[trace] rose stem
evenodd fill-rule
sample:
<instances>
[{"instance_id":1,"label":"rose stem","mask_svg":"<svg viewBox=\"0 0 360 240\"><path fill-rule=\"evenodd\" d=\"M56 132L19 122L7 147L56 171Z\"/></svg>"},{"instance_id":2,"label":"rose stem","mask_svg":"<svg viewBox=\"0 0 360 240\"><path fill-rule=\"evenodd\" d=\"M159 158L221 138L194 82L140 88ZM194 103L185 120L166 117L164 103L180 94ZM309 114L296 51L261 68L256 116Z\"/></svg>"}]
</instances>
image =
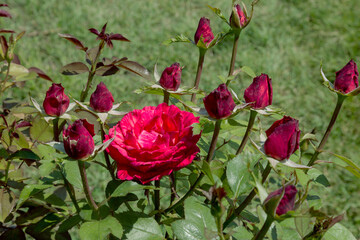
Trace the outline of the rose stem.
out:
<instances>
[{"instance_id":1,"label":"rose stem","mask_svg":"<svg viewBox=\"0 0 360 240\"><path fill-rule=\"evenodd\" d=\"M202 171L199 176L190 188L188 192L180 199L174 204L166 209L165 208L164 213L170 212L184 202L193 192L204 176L204 174ZM210 159L211 160L213 155L215 151L217 140L219 134L221 123L222 120L217 120L216 122L214 131L211 143L206 160L208 163Z\"/></svg>"},{"instance_id":2,"label":"rose stem","mask_svg":"<svg viewBox=\"0 0 360 240\"><path fill-rule=\"evenodd\" d=\"M155 200L154 198L155 210L157 211L159 211L160 207L160 180L155 180L155 187L156 187L154 196ZM155 220L159 223L161 218L161 214L158 212L155 215Z\"/></svg>"},{"instance_id":3,"label":"rose stem","mask_svg":"<svg viewBox=\"0 0 360 240\"><path fill-rule=\"evenodd\" d=\"M11 62L10 60L7 61L8 65L8 66L5 77L2 83L3 87L1 89L1 96L2 94L5 90L7 88L6 85L9 75Z\"/></svg>"},{"instance_id":4,"label":"rose stem","mask_svg":"<svg viewBox=\"0 0 360 240\"><path fill-rule=\"evenodd\" d=\"M234 36L234 41L233 45L232 54L230 65L229 73L228 76L232 76L233 75L235 63L236 59L238 43L239 38L240 34L240 31L235 31Z\"/></svg>"},{"instance_id":5,"label":"rose stem","mask_svg":"<svg viewBox=\"0 0 360 240\"><path fill-rule=\"evenodd\" d=\"M194 88L197 90L199 86L201 76L203 65L204 60L205 56L206 50L202 48L199 48L199 57L197 71L195 80L194 84ZM191 99L192 102L195 103L196 103L196 93L193 93Z\"/></svg>"},{"instance_id":6,"label":"rose stem","mask_svg":"<svg viewBox=\"0 0 360 240\"><path fill-rule=\"evenodd\" d=\"M235 209L233 213L227 218L223 225L223 229L224 229L243 211L256 195L255 189L253 189L245 199L239 206L239 207ZM271 170L271 167L269 162L262 173L262 183L264 183L268 176Z\"/></svg>"},{"instance_id":7,"label":"rose stem","mask_svg":"<svg viewBox=\"0 0 360 240\"><path fill-rule=\"evenodd\" d=\"M84 162L80 160L78 160L78 165L80 172L81 177L84 191L86 198L89 204L95 212L96 211L98 210L98 207L93 199L90 191L86 174L86 171Z\"/></svg>"},{"instance_id":8,"label":"rose stem","mask_svg":"<svg viewBox=\"0 0 360 240\"><path fill-rule=\"evenodd\" d=\"M274 220L272 217L267 216L266 221L265 220L264 224L260 230L252 240L262 240L265 236L268 231Z\"/></svg>"},{"instance_id":9,"label":"rose stem","mask_svg":"<svg viewBox=\"0 0 360 240\"><path fill-rule=\"evenodd\" d=\"M97 61L103 49L105 44L104 40L102 40L99 45L98 51L96 55L94 60L93 61L91 66L91 70L89 71L87 83L85 87L81 93L80 97L80 101L83 102L86 98L88 94L88 92L91 87L92 82L94 75L95 77L96 67Z\"/></svg>"},{"instance_id":10,"label":"rose stem","mask_svg":"<svg viewBox=\"0 0 360 240\"><path fill-rule=\"evenodd\" d=\"M107 152L108 151L103 151L106 163L107 168L113 180L115 180L116 179L114 173L112 166L110 162L109 156ZM104 124L100 124L102 125L101 128L101 135L102 141L103 143L105 139L105 135Z\"/></svg>"},{"instance_id":11,"label":"rose stem","mask_svg":"<svg viewBox=\"0 0 360 240\"><path fill-rule=\"evenodd\" d=\"M236 153L236 155L239 155L243 150L247 142L249 137L255 120L257 113L256 111L250 110L250 115L248 125L246 131L244 135L241 143Z\"/></svg>"},{"instance_id":12,"label":"rose stem","mask_svg":"<svg viewBox=\"0 0 360 240\"><path fill-rule=\"evenodd\" d=\"M53 118L53 128L54 140L57 142L59 142L59 129L58 125L59 119L57 116L54 120Z\"/></svg>"},{"instance_id":13,"label":"rose stem","mask_svg":"<svg viewBox=\"0 0 360 240\"><path fill-rule=\"evenodd\" d=\"M332 117L325 133L320 143L315 152L310 160L308 164L308 166L312 166L316 160L318 155L319 155L325 144L336 121L338 115L341 109L343 103L346 98L345 96L338 94L338 97L336 106L333 113Z\"/></svg>"},{"instance_id":14,"label":"rose stem","mask_svg":"<svg viewBox=\"0 0 360 240\"><path fill-rule=\"evenodd\" d=\"M168 105L169 105L169 101L170 93L168 92L164 89L163 91L164 93L164 101L163 102L167 104Z\"/></svg>"},{"instance_id":15,"label":"rose stem","mask_svg":"<svg viewBox=\"0 0 360 240\"><path fill-rule=\"evenodd\" d=\"M72 190L73 188L64 175L62 171L60 171L63 179L64 180L64 184L67 191L76 209L76 212L79 213L80 213L80 209L76 199L75 194Z\"/></svg>"}]
</instances>

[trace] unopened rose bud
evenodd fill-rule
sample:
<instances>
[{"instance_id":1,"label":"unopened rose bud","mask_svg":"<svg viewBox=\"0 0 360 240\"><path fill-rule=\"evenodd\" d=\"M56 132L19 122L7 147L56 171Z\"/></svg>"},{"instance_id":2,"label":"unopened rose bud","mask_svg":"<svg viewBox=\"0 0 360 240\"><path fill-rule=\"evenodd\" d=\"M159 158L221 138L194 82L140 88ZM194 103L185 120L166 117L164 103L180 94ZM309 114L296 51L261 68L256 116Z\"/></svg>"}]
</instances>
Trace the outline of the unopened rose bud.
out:
<instances>
[{"instance_id":1,"label":"unopened rose bud","mask_svg":"<svg viewBox=\"0 0 360 240\"><path fill-rule=\"evenodd\" d=\"M81 159L85 159L89 157L93 153L95 145L93 140L94 126L86 121L85 119L77 120L66 129L63 132L63 137L64 147L67 154L72 158L76 160Z\"/></svg>"},{"instance_id":2,"label":"unopened rose bud","mask_svg":"<svg viewBox=\"0 0 360 240\"><path fill-rule=\"evenodd\" d=\"M356 63L352 60L350 60L342 69L336 72L336 78L334 84L334 88L344 94L346 94L350 92L359 87L359 85L358 78L359 74Z\"/></svg>"},{"instance_id":3,"label":"unopened rose bud","mask_svg":"<svg viewBox=\"0 0 360 240\"><path fill-rule=\"evenodd\" d=\"M90 99L90 105L95 111L100 112L107 112L111 110L112 109L114 100L112 95L110 91L107 89L106 85L102 82L100 82L97 86L96 90L95 91L91 96Z\"/></svg>"},{"instance_id":4,"label":"unopened rose bud","mask_svg":"<svg viewBox=\"0 0 360 240\"><path fill-rule=\"evenodd\" d=\"M271 105L272 103L272 89L271 80L268 75L264 74L260 74L262 75L258 76L253 79L253 83L245 90L244 95L244 96L246 103L252 103L251 105L253 109L263 109L267 106Z\"/></svg>"},{"instance_id":5,"label":"unopened rose bud","mask_svg":"<svg viewBox=\"0 0 360 240\"><path fill-rule=\"evenodd\" d=\"M229 21L232 28L241 28L245 25L248 20L245 12L244 12L239 4L236 4L233 8Z\"/></svg>"},{"instance_id":6,"label":"unopened rose bud","mask_svg":"<svg viewBox=\"0 0 360 240\"><path fill-rule=\"evenodd\" d=\"M165 69L162 74L159 82L162 87L167 90L176 91L179 87L181 82L181 78L182 68L181 68L179 63L174 63L169 67L165 68Z\"/></svg>"},{"instance_id":7,"label":"unopened rose bud","mask_svg":"<svg viewBox=\"0 0 360 240\"><path fill-rule=\"evenodd\" d=\"M264 144L264 148L266 155L278 160L284 160L289 158L299 147L300 133L298 120L295 119L288 116L285 116L280 120L275 121L270 128L266 131L267 139Z\"/></svg>"},{"instance_id":8,"label":"unopened rose bud","mask_svg":"<svg viewBox=\"0 0 360 240\"><path fill-rule=\"evenodd\" d=\"M297 191L296 187L293 185L289 185L284 188L281 188L269 194L267 198L265 199L264 204L264 205L272 199L272 198L280 196L283 192L284 190L284 194L276 208L276 214L280 216L281 215L285 214L289 211L291 211L295 210L295 203Z\"/></svg>"},{"instance_id":9,"label":"unopened rose bud","mask_svg":"<svg viewBox=\"0 0 360 240\"><path fill-rule=\"evenodd\" d=\"M65 113L69 106L70 100L69 102L69 98L64 92L64 88L60 85L62 84L57 84L53 83L51 87L47 90L46 96L43 103L43 107L47 115L52 116L60 116Z\"/></svg>"},{"instance_id":10,"label":"unopened rose bud","mask_svg":"<svg viewBox=\"0 0 360 240\"><path fill-rule=\"evenodd\" d=\"M202 17L199 22L198 27L194 36L195 44L197 44L201 37L203 38L203 42L207 45L211 44L210 43L214 38L210 25L210 20L204 17Z\"/></svg>"},{"instance_id":11,"label":"unopened rose bud","mask_svg":"<svg viewBox=\"0 0 360 240\"><path fill-rule=\"evenodd\" d=\"M233 99L231 94L227 88L226 84L221 84L220 86L203 99L204 105L208 113L212 118L219 119L225 118L231 115L233 110L236 106Z\"/></svg>"}]
</instances>

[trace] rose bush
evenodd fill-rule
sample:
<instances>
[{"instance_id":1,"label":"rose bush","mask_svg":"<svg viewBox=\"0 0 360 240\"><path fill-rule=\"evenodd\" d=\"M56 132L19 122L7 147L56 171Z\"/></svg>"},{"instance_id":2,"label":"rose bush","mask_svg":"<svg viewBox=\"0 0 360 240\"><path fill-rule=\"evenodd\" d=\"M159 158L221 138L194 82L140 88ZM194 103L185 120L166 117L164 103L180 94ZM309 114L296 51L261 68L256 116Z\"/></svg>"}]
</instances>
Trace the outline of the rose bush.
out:
<instances>
[{"instance_id":1,"label":"rose bush","mask_svg":"<svg viewBox=\"0 0 360 240\"><path fill-rule=\"evenodd\" d=\"M117 167L117 178L124 180L138 180L144 184L154 180L158 180L162 177L182 168L190 164L200 150L196 145L200 137L200 134L194 135L192 124L197 123L199 118L188 112L182 111L174 105L170 106L164 103L154 107L146 107L140 110L134 110L123 117L119 123L109 130L109 134L106 136L105 140L116 137L107 150L110 156L116 161Z\"/></svg>"}]
</instances>

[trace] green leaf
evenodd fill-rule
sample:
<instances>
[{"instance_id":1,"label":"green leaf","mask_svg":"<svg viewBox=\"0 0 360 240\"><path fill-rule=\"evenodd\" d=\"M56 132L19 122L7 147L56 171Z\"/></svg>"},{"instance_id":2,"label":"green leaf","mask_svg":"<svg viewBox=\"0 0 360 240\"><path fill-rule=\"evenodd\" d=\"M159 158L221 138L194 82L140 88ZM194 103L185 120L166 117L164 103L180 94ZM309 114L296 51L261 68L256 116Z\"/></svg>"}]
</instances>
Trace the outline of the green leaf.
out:
<instances>
[{"instance_id":1,"label":"green leaf","mask_svg":"<svg viewBox=\"0 0 360 240\"><path fill-rule=\"evenodd\" d=\"M245 73L250 76L250 77L255 78L256 76L255 72L249 67L247 66L243 66L241 69L241 71Z\"/></svg>"},{"instance_id":2,"label":"green leaf","mask_svg":"<svg viewBox=\"0 0 360 240\"><path fill-rule=\"evenodd\" d=\"M252 187L249 183L249 182L251 178L251 173L249 172L247 159L244 158L244 155L238 155L228 163L226 170L226 174L228 181L230 187L234 194L234 198L236 198L241 194L251 189Z\"/></svg>"},{"instance_id":3,"label":"green leaf","mask_svg":"<svg viewBox=\"0 0 360 240\"><path fill-rule=\"evenodd\" d=\"M80 173L77 161L64 161L63 166L63 171L66 179L75 187L79 189L82 189L83 187Z\"/></svg>"},{"instance_id":4,"label":"green leaf","mask_svg":"<svg viewBox=\"0 0 360 240\"><path fill-rule=\"evenodd\" d=\"M226 23L229 24L229 23L225 17L221 12L222 11L218 8L211 7L210 5L207 6L218 16Z\"/></svg>"},{"instance_id":5,"label":"green leaf","mask_svg":"<svg viewBox=\"0 0 360 240\"><path fill-rule=\"evenodd\" d=\"M125 196L129 193L130 193L143 190L146 189L154 189L154 186L145 185L141 185L135 182L131 181L125 181L116 188L111 195L112 197L116 197Z\"/></svg>"},{"instance_id":6,"label":"green leaf","mask_svg":"<svg viewBox=\"0 0 360 240\"><path fill-rule=\"evenodd\" d=\"M118 221L117 219L111 216L109 216L103 220L91 222L86 222L81 225L79 232L80 239L87 240L98 240L105 239L110 233L114 235L116 237L121 239L121 238L123 234L123 230L122 226Z\"/></svg>"},{"instance_id":7,"label":"green leaf","mask_svg":"<svg viewBox=\"0 0 360 240\"><path fill-rule=\"evenodd\" d=\"M343 167L357 177L360 178L360 167L355 164L354 162L347 158L343 156L334 153L328 152L331 154L341 160L345 163L349 165Z\"/></svg>"},{"instance_id":8,"label":"green leaf","mask_svg":"<svg viewBox=\"0 0 360 240\"><path fill-rule=\"evenodd\" d=\"M86 52L86 59L87 63L91 65L93 64L99 49L99 47L93 47L95 48L88 49Z\"/></svg>"},{"instance_id":9,"label":"green leaf","mask_svg":"<svg viewBox=\"0 0 360 240\"><path fill-rule=\"evenodd\" d=\"M69 230L73 227L80 223L82 219L81 218L79 215L74 215L76 216L71 216L60 224L58 231L58 233L60 233L65 232Z\"/></svg>"},{"instance_id":10,"label":"green leaf","mask_svg":"<svg viewBox=\"0 0 360 240\"><path fill-rule=\"evenodd\" d=\"M124 61L115 66L117 66L123 68L144 78L149 80L151 79L150 74L150 72L144 67L138 63L133 61Z\"/></svg>"},{"instance_id":11,"label":"green leaf","mask_svg":"<svg viewBox=\"0 0 360 240\"><path fill-rule=\"evenodd\" d=\"M10 155L8 159L13 159L30 160L36 160L36 161L40 160L39 156L35 154L32 150L28 149L21 149Z\"/></svg>"},{"instance_id":12,"label":"green leaf","mask_svg":"<svg viewBox=\"0 0 360 240\"><path fill-rule=\"evenodd\" d=\"M18 64L12 63L10 65L9 75L10 75L17 79L17 78L24 77L29 74L29 70L23 66Z\"/></svg>"},{"instance_id":13,"label":"green leaf","mask_svg":"<svg viewBox=\"0 0 360 240\"><path fill-rule=\"evenodd\" d=\"M0 191L0 222L4 222L4 221L11 212L13 209L16 203L16 201L15 196L13 192L4 188L1 188Z\"/></svg>"},{"instance_id":14,"label":"green leaf","mask_svg":"<svg viewBox=\"0 0 360 240\"><path fill-rule=\"evenodd\" d=\"M182 34L178 35L176 37L168 39L168 40L163 41L163 43L161 44L167 45L178 42L192 43L192 41L187 37Z\"/></svg>"},{"instance_id":15,"label":"green leaf","mask_svg":"<svg viewBox=\"0 0 360 240\"><path fill-rule=\"evenodd\" d=\"M341 239L352 240L356 240L356 238L354 236L346 227L339 223L337 223L326 232L323 238L325 240L337 240Z\"/></svg>"},{"instance_id":16,"label":"green leaf","mask_svg":"<svg viewBox=\"0 0 360 240\"><path fill-rule=\"evenodd\" d=\"M26 238L25 234L22 230L21 228L13 228L15 229L10 229L6 231L0 236L0 240L9 240L13 239L20 240L26 240Z\"/></svg>"},{"instance_id":17,"label":"green leaf","mask_svg":"<svg viewBox=\"0 0 360 240\"><path fill-rule=\"evenodd\" d=\"M152 218L150 218L146 215L141 213L135 212L123 212L115 216L120 222L124 229L124 233L125 235L124 239L131 239L152 240L160 240L164 239L161 229L157 222Z\"/></svg>"},{"instance_id":18,"label":"green leaf","mask_svg":"<svg viewBox=\"0 0 360 240\"><path fill-rule=\"evenodd\" d=\"M191 197L186 200L184 205L185 213L185 220L180 220L176 221L172 224L172 228L176 237L181 240L196 239L212 239L217 237L217 233L215 221L211 213L210 208L204 205L199 202L195 198Z\"/></svg>"},{"instance_id":19,"label":"green leaf","mask_svg":"<svg viewBox=\"0 0 360 240\"><path fill-rule=\"evenodd\" d=\"M52 185L41 185L37 184L35 185L26 185L22 191L21 191L17 205L16 209L19 209L23 203L32 196L48 188L52 187Z\"/></svg>"},{"instance_id":20,"label":"green leaf","mask_svg":"<svg viewBox=\"0 0 360 240\"><path fill-rule=\"evenodd\" d=\"M89 72L89 70L88 68L84 63L80 62L75 62L68 64L62 67L61 72L64 75L77 75L82 73Z\"/></svg>"},{"instance_id":21,"label":"green leaf","mask_svg":"<svg viewBox=\"0 0 360 240\"><path fill-rule=\"evenodd\" d=\"M43 119L39 116L37 116L32 123L32 125L30 128L30 135L33 141L42 142L48 142L54 139L53 131L52 127Z\"/></svg>"}]
</instances>

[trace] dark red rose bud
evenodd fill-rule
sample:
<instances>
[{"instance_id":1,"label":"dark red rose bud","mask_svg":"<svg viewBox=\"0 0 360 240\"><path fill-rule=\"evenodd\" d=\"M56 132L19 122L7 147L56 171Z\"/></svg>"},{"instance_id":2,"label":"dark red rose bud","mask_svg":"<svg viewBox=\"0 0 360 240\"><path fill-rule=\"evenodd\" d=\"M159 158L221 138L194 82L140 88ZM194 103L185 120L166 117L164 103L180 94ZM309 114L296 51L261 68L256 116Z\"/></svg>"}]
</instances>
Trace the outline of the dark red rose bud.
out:
<instances>
[{"instance_id":1,"label":"dark red rose bud","mask_svg":"<svg viewBox=\"0 0 360 240\"><path fill-rule=\"evenodd\" d=\"M264 204L265 204L271 199L280 195L284 192L284 194L278 205L276 209L276 214L280 216L281 215L285 214L289 211L291 211L295 209L295 203L297 191L296 187L293 185L289 185L284 188L281 188L269 194L267 198L265 199Z\"/></svg>"},{"instance_id":2,"label":"dark red rose bud","mask_svg":"<svg viewBox=\"0 0 360 240\"><path fill-rule=\"evenodd\" d=\"M245 25L247 21L247 17L245 13L243 11L240 5L238 4L237 3L234 7L229 20L231 27L236 28L241 28Z\"/></svg>"},{"instance_id":3,"label":"dark red rose bud","mask_svg":"<svg viewBox=\"0 0 360 240\"><path fill-rule=\"evenodd\" d=\"M255 109L262 109L272 104L272 89L271 80L268 75L264 74L260 74L262 75L256 77L253 79L253 83L245 90L244 95L244 96L246 103L249 103L254 102L250 105Z\"/></svg>"},{"instance_id":4,"label":"dark red rose bud","mask_svg":"<svg viewBox=\"0 0 360 240\"><path fill-rule=\"evenodd\" d=\"M60 116L65 113L69 106L70 100L69 102L69 98L64 92L64 88L60 85L62 84L57 84L53 83L51 87L47 90L46 96L43 103L43 107L47 115L52 116Z\"/></svg>"},{"instance_id":5,"label":"dark red rose bud","mask_svg":"<svg viewBox=\"0 0 360 240\"><path fill-rule=\"evenodd\" d=\"M231 115L233 110L236 106L234 102L231 94L227 88L226 84L221 84L220 86L203 99L204 105L208 113L212 118L219 119L225 118Z\"/></svg>"},{"instance_id":6,"label":"dark red rose bud","mask_svg":"<svg viewBox=\"0 0 360 240\"><path fill-rule=\"evenodd\" d=\"M350 60L342 69L336 72L336 77L334 85L334 88L342 93L346 94L350 92L359 87L359 85L358 78L359 74L356 63L352 60Z\"/></svg>"},{"instance_id":7,"label":"dark red rose bud","mask_svg":"<svg viewBox=\"0 0 360 240\"><path fill-rule=\"evenodd\" d=\"M83 124L84 119L79 119L81 120L77 120L66 129L63 132L63 137L64 147L67 154L72 158L77 160L80 159L85 159L93 153L95 145L91 134ZM85 119L87 125L93 125L89 124Z\"/></svg>"},{"instance_id":8,"label":"dark red rose bud","mask_svg":"<svg viewBox=\"0 0 360 240\"><path fill-rule=\"evenodd\" d=\"M211 29L210 24L210 20L204 17L202 17L199 22L198 27L195 34L194 38L196 45L202 36L203 37L203 41L207 46L214 38L214 36Z\"/></svg>"},{"instance_id":9,"label":"dark red rose bud","mask_svg":"<svg viewBox=\"0 0 360 240\"><path fill-rule=\"evenodd\" d=\"M159 82L162 87L167 90L176 91L179 87L181 82L181 78L182 68L181 68L179 63L174 63L169 67L165 68L165 69L162 74Z\"/></svg>"},{"instance_id":10,"label":"dark red rose bud","mask_svg":"<svg viewBox=\"0 0 360 240\"><path fill-rule=\"evenodd\" d=\"M96 90L95 91L91 96L90 99L90 105L95 111L100 112L107 112L111 110L112 109L114 100L112 95L110 91L107 89L106 85L102 82L100 82L97 86Z\"/></svg>"},{"instance_id":11,"label":"dark red rose bud","mask_svg":"<svg viewBox=\"0 0 360 240\"><path fill-rule=\"evenodd\" d=\"M265 154L275 159L280 160L288 159L299 147L300 133L298 120L292 118L288 116L285 116L280 120L275 121L271 127L266 131L267 139L265 142L264 146Z\"/></svg>"}]
</instances>

